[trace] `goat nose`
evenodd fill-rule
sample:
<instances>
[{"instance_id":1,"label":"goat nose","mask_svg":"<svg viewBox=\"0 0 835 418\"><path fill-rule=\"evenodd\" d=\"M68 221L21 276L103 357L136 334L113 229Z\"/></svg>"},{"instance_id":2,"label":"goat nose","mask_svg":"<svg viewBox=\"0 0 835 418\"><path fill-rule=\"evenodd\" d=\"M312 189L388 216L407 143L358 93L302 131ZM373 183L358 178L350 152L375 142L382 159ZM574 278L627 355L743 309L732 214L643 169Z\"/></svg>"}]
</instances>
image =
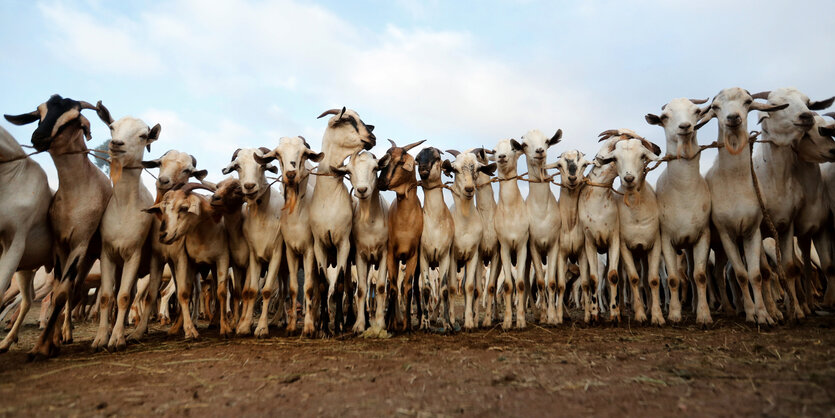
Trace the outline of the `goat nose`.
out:
<instances>
[{"instance_id":1,"label":"goat nose","mask_svg":"<svg viewBox=\"0 0 835 418\"><path fill-rule=\"evenodd\" d=\"M465 190L466 193L473 193L474 191L474 187L472 186L465 186L464 190Z\"/></svg>"},{"instance_id":2,"label":"goat nose","mask_svg":"<svg viewBox=\"0 0 835 418\"><path fill-rule=\"evenodd\" d=\"M115 146L120 146L124 145L124 141L116 140L111 140L111 144Z\"/></svg>"},{"instance_id":3,"label":"goat nose","mask_svg":"<svg viewBox=\"0 0 835 418\"><path fill-rule=\"evenodd\" d=\"M813 119L814 114L811 112L804 112L799 115L799 118L802 122L807 123L811 123Z\"/></svg>"},{"instance_id":4,"label":"goat nose","mask_svg":"<svg viewBox=\"0 0 835 418\"><path fill-rule=\"evenodd\" d=\"M365 194L367 192L368 188L366 187L359 187L355 190L357 190L357 192L361 194Z\"/></svg>"},{"instance_id":5,"label":"goat nose","mask_svg":"<svg viewBox=\"0 0 835 418\"><path fill-rule=\"evenodd\" d=\"M287 171L284 175L288 180L292 180L294 179L296 175L296 171L294 170L290 171Z\"/></svg>"},{"instance_id":6,"label":"goat nose","mask_svg":"<svg viewBox=\"0 0 835 418\"><path fill-rule=\"evenodd\" d=\"M160 183L161 184L166 185L170 183L170 179L168 177L164 177L160 176L158 179L158 180Z\"/></svg>"},{"instance_id":7,"label":"goat nose","mask_svg":"<svg viewBox=\"0 0 835 418\"><path fill-rule=\"evenodd\" d=\"M573 182L576 181L577 178L576 175L569 175L568 177L569 181Z\"/></svg>"},{"instance_id":8,"label":"goat nose","mask_svg":"<svg viewBox=\"0 0 835 418\"><path fill-rule=\"evenodd\" d=\"M252 182L248 182L243 185L245 189L250 190L254 189L256 185Z\"/></svg>"},{"instance_id":9,"label":"goat nose","mask_svg":"<svg viewBox=\"0 0 835 418\"><path fill-rule=\"evenodd\" d=\"M624 181L627 183L631 183L633 182L635 178L634 175L630 174L626 174L628 175L624 176Z\"/></svg>"},{"instance_id":10,"label":"goat nose","mask_svg":"<svg viewBox=\"0 0 835 418\"><path fill-rule=\"evenodd\" d=\"M731 121L736 122L740 120L740 115L737 113L732 113L727 116L728 121Z\"/></svg>"},{"instance_id":11,"label":"goat nose","mask_svg":"<svg viewBox=\"0 0 835 418\"><path fill-rule=\"evenodd\" d=\"M542 148L537 148L536 151L537 154L541 154L544 153L545 150Z\"/></svg>"},{"instance_id":12,"label":"goat nose","mask_svg":"<svg viewBox=\"0 0 835 418\"><path fill-rule=\"evenodd\" d=\"M680 124L679 123L679 128L683 130L689 129L692 126L690 122L684 122Z\"/></svg>"}]
</instances>

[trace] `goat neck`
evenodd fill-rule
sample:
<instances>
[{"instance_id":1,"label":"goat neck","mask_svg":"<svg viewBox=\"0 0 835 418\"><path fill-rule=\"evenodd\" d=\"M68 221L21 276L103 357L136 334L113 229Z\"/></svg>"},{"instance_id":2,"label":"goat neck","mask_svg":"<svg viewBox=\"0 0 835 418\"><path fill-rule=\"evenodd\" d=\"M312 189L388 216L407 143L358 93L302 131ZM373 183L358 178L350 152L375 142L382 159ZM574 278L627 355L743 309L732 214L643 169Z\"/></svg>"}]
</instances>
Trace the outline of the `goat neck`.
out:
<instances>
[{"instance_id":1,"label":"goat neck","mask_svg":"<svg viewBox=\"0 0 835 418\"><path fill-rule=\"evenodd\" d=\"M54 162L60 183L60 188L67 190L71 190L76 188L85 189L90 187L86 181L78 181L82 179L89 179L98 174L105 178L103 173L92 163L85 152L87 149L84 139L84 134L82 129L70 129L68 128L58 135L72 135L68 140L56 139L48 150Z\"/></svg>"},{"instance_id":2,"label":"goat neck","mask_svg":"<svg viewBox=\"0 0 835 418\"><path fill-rule=\"evenodd\" d=\"M743 182L747 178L747 184L751 184L751 172L749 158L749 150L750 144L746 142L739 153L735 154L731 154L727 149L721 148L718 153L714 164L719 173L723 173L724 178L736 178ZM718 134L719 142L724 144L724 138L728 135L733 135L723 123L719 123Z\"/></svg>"},{"instance_id":3,"label":"goat neck","mask_svg":"<svg viewBox=\"0 0 835 418\"><path fill-rule=\"evenodd\" d=\"M669 181L679 190L685 190L689 189L689 185L695 184L701 181L699 144L698 146L696 131L695 131L685 140L679 141L674 137L667 136L667 156L679 158L668 161L665 168Z\"/></svg>"},{"instance_id":4,"label":"goat neck","mask_svg":"<svg viewBox=\"0 0 835 418\"><path fill-rule=\"evenodd\" d=\"M578 211L578 203L581 192L585 187L581 184L580 186L572 188L565 187L561 187L560 190L559 200L557 204L559 209L560 217L563 223L563 228L571 229L575 226L579 218ZM533 192L531 189L531 195ZM548 191L550 194L550 189Z\"/></svg>"},{"instance_id":5,"label":"goat neck","mask_svg":"<svg viewBox=\"0 0 835 418\"><path fill-rule=\"evenodd\" d=\"M491 214L495 212L496 204L495 198L490 176L483 173L479 173L477 179L476 194L475 198L476 202L476 207L483 216L486 214Z\"/></svg>"},{"instance_id":6,"label":"goat neck","mask_svg":"<svg viewBox=\"0 0 835 418\"><path fill-rule=\"evenodd\" d=\"M501 181L499 181L500 186L499 195L499 201L504 203L506 205L524 204L524 200L518 186L518 180L513 177L517 177L517 170L514 163L513 167L505 171L499 168Z\"/></svg>"},{"instance_id":7,"label":"goat neck","mask_svg":"<svg viewBox=\"0 0 835 418\"><path fill-rule=\"evenodd\" d=\"M547 181L543 181L547 175L543 167L545 160L543 159L539 160L526 156L526 160L529 169L528 176L532 181L528 183L529 185L529 190L528 199L540 204L546 204L550 201L556 203L555 199L551 191L550 186L551 183Z\"/></svg>"},{"instance_id":8,"label":"goat neck","mask_svg":"<svg viewBox=\"0 0 835 418\"><path fill-rule=\"evenodd\" d=\"M373 187L370 197L363 199L357 199L357 213L362 214L361 219L365 220L370 219L377 219L383 213L382 200L380 196L379 188Z\"/></svg>"}]
</instances>

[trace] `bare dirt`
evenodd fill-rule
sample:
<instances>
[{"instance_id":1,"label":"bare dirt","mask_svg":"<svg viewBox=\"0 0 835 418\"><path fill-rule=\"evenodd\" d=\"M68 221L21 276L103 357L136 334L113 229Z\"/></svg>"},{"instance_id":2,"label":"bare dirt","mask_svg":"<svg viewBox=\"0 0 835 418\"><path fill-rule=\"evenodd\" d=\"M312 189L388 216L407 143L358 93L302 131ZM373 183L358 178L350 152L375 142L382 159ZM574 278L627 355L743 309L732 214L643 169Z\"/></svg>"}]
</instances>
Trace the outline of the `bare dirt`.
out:
<instances>
[{"instance_id":1,"label":"bare dirt","mask_svg":"<svg viewBox=\"0 0 835 418\"><path fill-rule=\"evenodd\" d=\"M89 347L96 327L91 322L76 325L75 343L62 347L61 356L41 363L27 363L25 351L31 348L38 333L33 316L22 331L21 343L0 357L0 415L160 415L223 416L238 415L409 416L512 416L593 414L598 416L743 415L835 415L835 359L833 355L835 316L816 316L798 325L759 329L738 319L716 316L713 328L701 330L688 317L684 325L664 328L598 325L588 327L577 322L551 329L532 325L526 330L505 332L498 328L444 335L416 332L378 341L354 337L312 340L286 336L276 329L271 339L259 340L252 338L220 339L215 331L200 327L201 339L190 343L166 335L164 328L155 326L146 340L119 353L91 353Z\"/></svg>"}]
</instances>

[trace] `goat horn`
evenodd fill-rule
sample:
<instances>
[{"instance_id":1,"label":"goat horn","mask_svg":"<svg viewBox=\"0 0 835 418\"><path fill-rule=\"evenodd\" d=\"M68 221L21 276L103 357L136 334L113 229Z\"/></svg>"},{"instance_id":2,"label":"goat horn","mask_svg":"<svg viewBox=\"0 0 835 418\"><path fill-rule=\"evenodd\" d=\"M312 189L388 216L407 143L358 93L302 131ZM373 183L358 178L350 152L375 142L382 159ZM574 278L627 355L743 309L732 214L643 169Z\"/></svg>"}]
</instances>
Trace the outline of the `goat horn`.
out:
<instances>
[{"instance_id":1,"label":"goat horn","mask_svg":"<svg viewBox=\"0 0 835 418\"><path fill-rule=\"evenodd\" d=\"M396 148L397 146L395 142L391 139L389 138L388 140L391 144L393 148Z\"/></svg>"},{"instance_id":2,"label":"goat horn","mask_svg":"<svg viewBox=\"0 0 835 418\"><path fill-rule=\"evenodd\" d=\"M689 99L692 103L698 105L706 103L708 101L707 97L706 99Z\"/></svg>"},{"instance_id":3,"label":"goat horn","mask_svg":"<svg viewBox=\"0 0 835 418\"><path fill-rule=\"evenodd\" d=\"M192 162L193 167L196 168L197 166L197 162L196 158L192 155L190 155Z\"/></svg>"},{"instance_id":4,"label":"goat horn","mask_svg":"<svg viewBox=\"0 0 835 418\"><path fill-rule=\"evenodd\" d=\"M344 105L340 113L339 114L339 118L343 118L342 117L344 114L346 110L346 108Z\"/></svg>"},{"instance_id":5,"label":"goat horn","mask_svg":"<svg viewBox=\"0 0 835 418\"><path fill-rule=\"evenodd\" d=\"M835 112L828 112L830 113L825 113L824 116L828 116L834 119L835 119Z\"/></svg>"},{"instance_id":6,"label":"goat horn","mask_svg":"<svg viewBox=\"0 0 835 418\"><path fill-rule=\"evenodd\" d=\"M193 190L200 189L206 190L212 192L213 192L217 191L203 184L199 183L188 183L183 186L182 186L181 190L186 194L190 194Z\"/></svg>"},{"instance_id":7,"label":"goat horn","mask_svg":"<svg viewBox=\"0 0 835 418\"><path fill-rule=\"evenodd\" d=\"M335 115L339 114L339 110L337 109L329 109L317 117L317 119L321 118L327 115Z\"/></svg>"},{"instance_id":8,"label":"goat horn","mask_svg":"<svg viewBox=\"0 0 835 418\"><path fill-rule=\"evenodd\" d=\"M619 135L619 132L616 130L607 130L602 132L598 135L599 139L599 142L601 142L615 136Z\"/></svg>"},{"instance_id":9,"label":"goat horn","mask_svg":"<svg viewBox=\"0 0 835 418\"><path fill-rule=\"evenodd\" d=\"M310 149L310 145L309 145L304 137L300 135L298 135L298 138L302 139L303 142L305 146L309 149Z\"/></svg>"},{"instance_id":10,"label":"goat horn","mask_svg":"<svg viewBox=\"0 0 835 418\"><path fill-rule=\"evenodd\" d=\"M752 98L755 99L760 99L767 100L769 95L772 92L770 91L764 91L752 95Z\"/></svg>"},{"instance_id":11,"label":"goat horn","mask_svg":"<svg viewBox=\"0 0 835 418\"><path fill-rule=\"evenodd\" d=\"M454 157L457 157L460 153L459 151L452 149L447 150L445 151L450 154Z\"/></svg>"},{"instance_id":12,"label":"goat horn","mask_svg":"<svg viewBox=\"0 0 835 418\"><path fill-rule=\"evenodd\" d=\"M78 102L80 105L81 109L87 109L98 110L98 108L88 102L84 101L80 101Z\"/></svg>"},{"instance_id":13,"label":"goat horn","mask_svg":"<svg viewBox=\"0 0 835 418\"><path fill-rule=\"evenodd\" d=\"M235 161L238 155L238 153L243 149L239 148L234 151L232 156L231 161Z\"/></svg>"},{"instance_id":14,"label":"goat horn","mask_svg":"<svg viewBox=\"0 0 835 418\"><path fill-rule=\"evenodd\" d=\"M421 144L427 140L421 140L414 143L407 145L403 147L403 150L407 152L413 148L420 145Z\"/></svg>"},{"instance_id":15,"label":"goat horn","mask_svg":"<svg viewBox=\"0 0 835 418\"><path fill-rule=\"evenodd\" d=\"M265 155L271 152L271 150L269 148L265 147L261 146L263 147L259 147L259 150Z\"/></svg>"},{"instance_id":16,"label":"goat horn","mask_svg":"<svg viewBox=\"0 0 835 418\"><path fill-rule=\"evenodd\" d=\"M662 105L661 110L664 111L666 107L667 104L663 104L665 105Z\"/></svg>"}]
</instances>

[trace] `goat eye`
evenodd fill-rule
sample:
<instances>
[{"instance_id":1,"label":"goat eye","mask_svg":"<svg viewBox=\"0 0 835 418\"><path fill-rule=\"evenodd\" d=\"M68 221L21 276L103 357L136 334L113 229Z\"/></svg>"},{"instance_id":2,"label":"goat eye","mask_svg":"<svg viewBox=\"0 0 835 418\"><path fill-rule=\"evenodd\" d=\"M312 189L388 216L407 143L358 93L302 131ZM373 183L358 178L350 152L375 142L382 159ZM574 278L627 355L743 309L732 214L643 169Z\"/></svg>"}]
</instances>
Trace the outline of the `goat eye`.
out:
<instances>
[{"instance_id":1,"label":"goat eye","mask_svg":"<svg viewBox=\"0 0 835 418\"><path fill-rule=\"evenodd\" d=\"M711 109L715 111L717 111L721 108L718 105L714 104L715 105L711 105Z\"/></svg>"},{"instance_id":2,"label":"goat eye","mask_svg":"<svg viewBox=\"0 0 835 418\"><path fill-rule=\"evenodd\" d=\"M661 120L666 120L668 119L668 115L664 114L663 113L660 117Z\"/></svg>"},{"instance_id":3,"label":"goat eye","mask_svg":"<svg viewBox=\"0 0 835 418\"><path fill-rule=\"evenodd\" d=\"M745 105L748 106L752 104L753 100L749 100L751 99L745 101Z\"/></svg>"},{"instance_id":4,"label":"goat eye","mask_svg":"<svg viewBox=\"0 0 835 418\"><path fill-rule=\"evenodd\" d=\"M142 139L148 139L148 134L141 134L139 137Z\"/></svg>"},{"instance_id":5,"label":"goat eye","mask_svg":"<svg viewBox=\"0 0 835 418\"><path fill-rule=\"evenodd\" d=\"M179 209L180 212L184 212L188 211L189 208L186 206L181 206Z\"/></svg>"}]
</instances>

